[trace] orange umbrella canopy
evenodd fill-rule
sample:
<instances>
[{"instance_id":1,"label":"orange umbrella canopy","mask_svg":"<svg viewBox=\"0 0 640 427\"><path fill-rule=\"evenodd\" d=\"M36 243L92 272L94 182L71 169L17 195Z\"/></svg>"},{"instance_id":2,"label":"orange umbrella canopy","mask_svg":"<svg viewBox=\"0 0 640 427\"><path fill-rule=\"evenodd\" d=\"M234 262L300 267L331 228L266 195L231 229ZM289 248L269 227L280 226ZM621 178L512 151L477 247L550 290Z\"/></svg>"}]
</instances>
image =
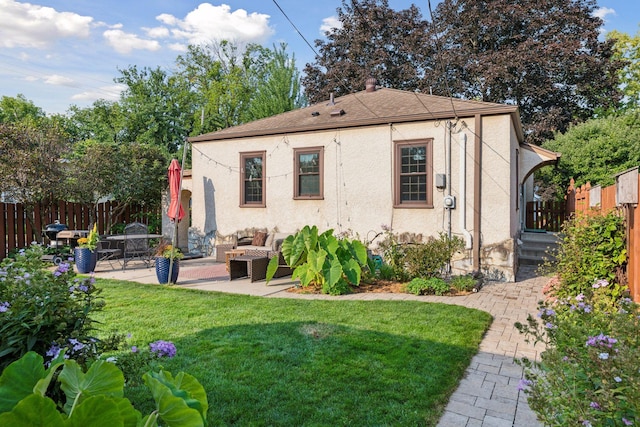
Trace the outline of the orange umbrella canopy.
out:
<instances>
[{"instance_id":1,"label":"orange umbrella canopy","mask_svg":"<svg viewBox=\"0 0 640 427\"><path fill-rule=\"evenodd\" d=\"M179 221L184 217L185 213L180 201L181 168L177 159L173 159L168 170L168 178L170 190L170 203L167 215L173 221Z\"/></svg>"}]
</instances>

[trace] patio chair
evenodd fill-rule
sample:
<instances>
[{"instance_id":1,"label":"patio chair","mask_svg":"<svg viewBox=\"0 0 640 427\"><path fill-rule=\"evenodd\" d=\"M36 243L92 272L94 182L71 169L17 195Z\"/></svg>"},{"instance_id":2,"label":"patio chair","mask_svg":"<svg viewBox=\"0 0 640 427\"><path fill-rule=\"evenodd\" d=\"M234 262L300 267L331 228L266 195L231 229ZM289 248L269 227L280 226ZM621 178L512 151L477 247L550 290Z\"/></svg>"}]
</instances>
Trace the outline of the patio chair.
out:
<instances>
[{"instance_id":1,"label":"patio chair","mask_svg":"<svg viewBox=\"0 0 640 427\"><path fill-rule=\"evenodd\" d=\"M97 263L104 261L108 262L113 270L113 261L120 262L119 258L122 256L122 250L116 246L118 246L118 242L113 240L109 240L102 238L98 241L97 250L96 248L97 256Z\"/></svg>"},{"instance_id":2,"label":"patio chair","mask_svg":"<svg viewBox=\"0 0 640 427\"><path fill-rule=\"evenodd\" d=\"M134 222L125 226L124 233L125 239L124 239L123 262L123 271L126 267L127 263L136 260L142 261L147 267L150 265L151 259L151 248L149 247L148 230L146 225L138 222Z\"/></svg>"}]
</instances>

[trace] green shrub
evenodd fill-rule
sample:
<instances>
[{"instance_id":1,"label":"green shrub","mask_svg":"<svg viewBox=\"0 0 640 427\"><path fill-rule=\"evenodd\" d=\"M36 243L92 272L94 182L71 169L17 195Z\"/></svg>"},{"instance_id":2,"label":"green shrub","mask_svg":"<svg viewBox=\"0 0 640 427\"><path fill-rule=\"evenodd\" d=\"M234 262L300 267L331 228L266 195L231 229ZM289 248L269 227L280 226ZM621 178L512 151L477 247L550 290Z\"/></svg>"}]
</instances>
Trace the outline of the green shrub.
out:
<instances>
[{"instance_id":1,"label":"green shrub","mask_svg":"<svg viewBox=\"0 0 640 427\"><path fill-rule=\"evenodd\" d=\"M377 275L380 279L387 280L393 280L395 277L395 272L392 266L391 266L387 264L382 264L377 271Z\"/></svg>"},{"instance_id":2,"label":"green shrub","mask_svg":"<svg viewBox=\"0 0 640 427\"><path fill-rule=\"evenodd\" d=\"M520 360L525 368L525 378L519 386L528 394L529 404L546 426L573 426L577 425L612 426L635 425L640 419L640 377L638 373L638 361L640 357L640 308L628 298L612 298L611 286L605 279L590 284L591 292L540 304L538 318L529 316L526 324L516 324L517 328L527 336L527 341L543 342L547 349L542 353L540 362L533 362L526 359Z\"/></svg>"},{"instance_id":3,"label":"green shrub","mask_svg":"<svg viewBox=\"0 0 640 427\"><path fill-rule=\"evenodd\" d=\"M450 285L444 280L437 277L430 277L428 278L415 278L405 285L405 291L416 295L433 294L440 296L450 292Z\"/></svg>"},{"instance_id":4,"label":"green shrub","mask_svg":"<svg viewBox=\"0 0 640 427\"><path fill-rule=\"evenodd\" d=\"M66 349L68 355L82 363L98 354L100 343L93 337L94 322L89 315L102 309L104 302L99 296L100 292L94 285L93 278L77 279L70 263L62 263L53 271L48 270L42 260L43 249L37 245L33 245L12 258L5 258L0 265L0 370L30 351L54 358L61 349Z\"/></svg>"},{"instance_id":5,"label":"green shrub","mask_svg":"<svg viewBox=\"0 0 640 427\"><path fill-rule=\"evenodd\" d=\"M472 275L469 274L465 275L461 275L455 276L451 278L450 283L451 287L452 287L459 292L467 292L472 291L476 284L477 284L477 280Z\"/></svg>"},{"instance_id":6,"label":"green shrub","mask_svg":"<svg viewBox=\"0 0 640 427\"><path fill-rule=\"evenodd\" d=\"M319 287L323 293L334 295L349 293L349 285L359 285L361 280L363 267L374 271L372 260L368 258L366 248L360 241L343 238L339 239L334 236L332 228L319 235L316 225L312 227L306 226L294 235L290 235L283 241L281 249L283 257L288 266L294 269L291 278L299 278L303 287L313 285ZM272 279L278 267L278 257L273 257L268 265L266 278L267 282Z\"/></svg>"},{"instance_id":7,"label":"green shrub","mask_svg":"<svg viewBox=\"0 0 640 427\"><path fill-rule=\"evenodd\" d=\"M433 277L439 275L451 260L454 254L464 248L464 241L455 235L451 238L441 232L437 238L430 236L425 243L415 242L402 242L398 235L394 234L389 229L385 229L385 237L379 246L383 254L384 261L393 269L395 280L404 281L422 277Z\"/></svg>"},{"instance_id":8,"label":"green shrub","mask_svg":"<svg viewBox=\"0 0 640 427\"><path fill-rule=\"evenodd\" d=\"M581 293L589 296L592 291L591 284L600 279L605 279L610 283L622 285L617 278L624 276L623 272L627 260L624 220L617 212L613 211L605 215L579 216L563 225L563 238L560 242L555 265L559 279L559 286L555 290L558 297L576 296Z\"/></svg>"},{"instance_id":9,"label":"green shrub","mask_svg":"<svg viewBox=\"0 0 640 427\"><path fill-rule=\"evenodd\" d=\"M124 395L124 375L114 364L100 360L95 361L85 373L75 360L64 360L64 355L60 354L47 369L43 364L45 360L35 352L28 352L23 357L9 365L0 375L0 425L13 426L64 426L118 425L134 427L143 425L147 427L157 426L160 419L167 426L205 426L208 404L205 390L195 378L182 372L174 378L169 372L147 372L144 376L144 381L151 391L155 402L155 411L143 418ZM56 402L46 394L55 378L60 384L60 388L64 393L64 401Z\"/></svg>"}]
</instances>

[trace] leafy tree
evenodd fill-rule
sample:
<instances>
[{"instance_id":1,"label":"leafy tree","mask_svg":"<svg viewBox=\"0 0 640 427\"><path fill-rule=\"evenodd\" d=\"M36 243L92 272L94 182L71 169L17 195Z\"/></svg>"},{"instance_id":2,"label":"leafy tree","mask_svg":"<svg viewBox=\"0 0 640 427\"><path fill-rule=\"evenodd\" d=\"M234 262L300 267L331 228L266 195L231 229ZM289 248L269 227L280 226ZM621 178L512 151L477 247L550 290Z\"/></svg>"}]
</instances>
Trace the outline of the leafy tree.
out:
<instances>
[{"instance_id":1,"label":"leafy tree","mask_svg":"<svg viewBox=\"0 0 640 427\"><path fill-rule=\"evenodd\" d=\"M627 107L636 108L640 106L640 31L633 37L627 34L616 31L613 31L607 34L607 39L615 41L614 49L615 53L615 58L626 62L626 65L619 72L619 76L624 96L624 102Z\"/></svg>"},{"instance_id":2,"label":"leafy tree","mask_svg":"<svg viewBox=\"0 0 640 427\"><path fill-rule=\"evenodd\" d=\"M286 45L281 43L280 47L274 46L273 50L258 47L254 47L259 54L257 60L253 62L255 72L249 74L250 86L255 87L250 100L246 121L250 121L272 116L303 106L304 101L301 95L300 78L299 73L295 65L295 56L289 57L286 51Z\"/></svg>"},{"instance_id":3,"label":"leafy tree","mask_svg":"<svg viewBox=\"0 0 640 427\"><path fill-rule=\"evenodd\" d=\"M82 108L75 106L71 106L68 111L64 121L66 130L71 136L73 141L96 140L94 141L117 143L123 141L123 129L125 122L121 107L119 103L100 99L94 102L91 107Z\"/></svg>"},{"instance_id":4,"label":"leafy tree","mask_svg":"<svg viewBox=\"0 0 640 427\"><path fill-rule=\"evenodd\" d=\"M595 111L616 106L620 98L617 72L624 64L613 57L613 40L601 41L597 38L603 21L592 15L596 5L594 0L443 0L433 12L431 23L424 22L415 6L400 12L391 11L386 0L343 0L343 7L338 12L342 26L327 33L328 42L316 41L320 51L315 64L306 66L303 81L308 98L313 102L327 99L329 91L340 95L360 90L366 77L372 74L382 85L407 90L419 90L447 96L518 105L529 143L540 143L558 131L563 132L572 124L592 117Z\"/></svg>"},{"instance_id":5,"label":"leafy tree","mask_svg":"<svg viewBox=\"0 0 640 427\"><path fill-rule=\"evenodd\" d=\"M541 178L555 186L557 194L563 194L568 185L570 178L574 178L577 185L582 185L589 181L593 185L599 184L605 186L613 183L615 174L640 164L640 110L628 110L616 115L594 119L572 127L565 134L557 134L555 138L544 143L542 147L562 153L557 170L541 172Z\"/></svg>"},{"instance_id":6,"label":"leafy tree","mask_svg":"<svg viewBox=\"0 0 640 427\"><path fill-rule=\"evenodd\" d=\"M314 64L307 64L304 70L305 76L302 80L307 98L313 103L328 99L331 92L339 96L362 90L368 77L374 76L381 85L400 89L413 90L421 87L421 80L424 75L428 56L432 54L432 47L427 42L427 25L417 7L413 5L408 9L396 12L389 7L387 0L342 0L342 7L337 10L342 27L333 29L326 33L327 41L316 40L315 44L319 51Z\"/></svg>"},{"instance_id":7,"label":"leafy tree","mask_svg":"<svg viewBox=\"0 0 640 427\"><path fill-rule=\"evenodd\" d=\"M192 94L183 80L179 79L158 67L154 69L148 68L139 69L134 65L126 69L120 70L121 76L116 78L116 82L128 86L121 96L120 104L124 118L122 140L156 145L164 150L168 154L175 153L193 126L192 99Z\"/></svg>"},{"instance_id":8,"label":"leafy tree","mask_svg":"<svg viewBox=\"0 0 640 427\"><path fill-rule=\"evenodd\" d=\"M0 123L13 123L20 122L25 120L38 121L46 117L45 113L41 108L36 106L32 101L26 99L24 95L20 94L15 97L2 96L0 99Z\"/></svg>"},{"instance_id":9,"label":"leafy tree","mask_svg":"<svg viewBox=\"0 0 640 427\"><path fill-rule=\"evenodd\" d=\"M490 102L510 103L518 106L529 142L540 143L556 131L565 132L570 124L589 119L596 108L613 106L619 100L617 71L622 64L613 60L613 41L602 42L598 38L602 20L592 15L597 3L593 0L521 0L508 2L501 0L445 0L437 6L433 16L432 37L438 44L438 53L434 59L444 64L446 81L436 78L441 73L437 67L431 68L428 77L437 92Z\"/></svg>"},{"instance_id":10,"label":"leafy tree","mask_svg":"<svg viewBox=\"0 0 640 427\"><path fill-rule=\"evenodd\" d=\"M125 160L121 158L119 147L115 143L88 140L75 144L73 153L70 157L66 170L67 175L65 186L68 195L67 200L95 206L92 212L96 211L98 202L103 198L109 196L114 192L121 173L120 166ZM90 223L96 219L92 217Z\"/></svg>"},{"instance_id":11,"label":"leafy tree","mask_svg":"<svg viewBox=\"0 0 640 427\"><path fill-rule=\"evenodd\" d=\"M174 76L183 81L183 86L189 86L192 93L194 103L192 135L213 131L291 110L301 105L299 76L295 66L294 58L289 58L284 44L271 50L254 44L248 45L244 52L240 52L237 46L226 41L202 46L189 46L187 53L178 57L176 63L178 70Z\"/></svg>"},{"instance_id":12,"label":"leafy tree","mask_svg":"<svg viewBox=\"0 0 640 427\"><path fill-rule=\"evenodd\" d=\"M166 187L166 176L168 163L161 147L151 144L133 143L119 146L118 158L120 162L116 170L116 177L112 193L113 199L119 202L119 208L112 213L112 217L117 217L129 205L138 204L148 206L160 206L162 192Z\"/></svg>"},{"instance_id":13,"label":"leafy tree","mask_svg":"<svg viewBox=\"0 0 640 427\"><path fill-rule=\"evenodd\" d=\"M0 190L5 198L25 205L25 210L30 213L39 202L54 200L63 193L62 183L63 169L63 159L70 150L67 137L56 123L45 118L41 120L38 124L32 123L28 120L16 123L0 123Z\"/></svg>"}]
</instances>

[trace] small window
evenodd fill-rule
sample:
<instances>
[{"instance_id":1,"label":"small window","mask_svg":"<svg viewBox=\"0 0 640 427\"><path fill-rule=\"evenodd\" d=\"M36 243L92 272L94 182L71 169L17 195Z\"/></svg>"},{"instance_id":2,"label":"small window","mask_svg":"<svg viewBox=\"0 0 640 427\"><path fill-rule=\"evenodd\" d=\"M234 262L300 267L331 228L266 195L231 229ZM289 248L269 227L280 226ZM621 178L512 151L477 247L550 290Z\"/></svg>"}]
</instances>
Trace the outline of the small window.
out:
<instances>
[{"instance_id":1,"label":"small window","mask_svg":"<svg viewBox=\"0 0 640 427\"><path fill-rule=\"evenodd\" d=\"M294 199L323 199L323 147L313 147L315 148L294 149Z\"/></svg>"},{"instance_id":2,"label":"small window","mask_svg":"<svg viewBox=\"0 0 640 427\"><path fill-rule=\"evenodd\" d=\"M396 142L395 147L395 163L394 204L396 207L419 208L429 208L433 207L432 192L432 172L433 168L432 147L432 139L427 140L417 140Z\"/></svg>"},{"instance_id":3,"label":"small window","mask_svg":"<svg viewBox=\"0 0 640 427\"><path fill-rule=\"evenodd\" d=\"M264 170L265 151L260 152L240 153L241 184L240 195L241 198L240 203L240 207L265 207L265 191Z\"/></svg>"}]
</instances>

